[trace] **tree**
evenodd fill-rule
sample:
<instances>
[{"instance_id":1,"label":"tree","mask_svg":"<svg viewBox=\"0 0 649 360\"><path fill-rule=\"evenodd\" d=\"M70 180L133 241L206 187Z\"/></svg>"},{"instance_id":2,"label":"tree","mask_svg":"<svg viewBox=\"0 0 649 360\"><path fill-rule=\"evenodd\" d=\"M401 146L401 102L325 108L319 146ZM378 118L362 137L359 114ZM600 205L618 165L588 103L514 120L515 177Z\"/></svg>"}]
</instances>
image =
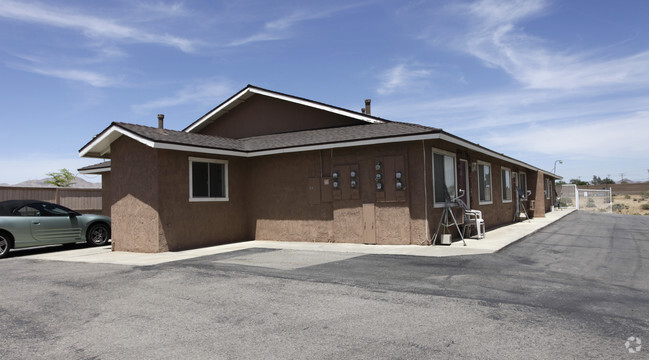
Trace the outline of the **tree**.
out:
<instances>
[{"instance_id":1,"label":"tree","mask_svg":"<svg viewBox=\"0 0 649 360\"><path fill-rule=\"evenodd\" d=\"M589 183L585 181L583 181L579 179L571 179L570 182L570 184L574 184L579 186L588 185L589 185Z\"/></svg>"},{"instance_id":2,"label":"tree","mask_svg":"<svg viewBox=\"0 0 649 360\"><path fill-rule=\"evenodd\" d=\"M615 181L607 177L603 179L595 175L593 175L593 180L590 182L594 185L600 185L611 184L615 184Z\"/></svg>"},{"instance_id":3,"label":"tree","mask_svg":"<svg viewBox=\"0 0 649 360\"><path fill-rule=\"evenodd\" d=\"M52 180L47 180L46 183L51 184L57 187L69 187L74 184L73 180L77 177L67 169L63 168L58 172L51 172L46 175L52 178Z\"/></svg>"},{"instance_id":4,"label":"tree","mask_svg":"<svg viewBox=\"0 0 649 360\"><path fill-rule=\"evenodd\" d=\"M612 179L608 177L607 177L603 179L602 180L602 184L615 184L615 181Z\"/></svg>"}]
</instances>

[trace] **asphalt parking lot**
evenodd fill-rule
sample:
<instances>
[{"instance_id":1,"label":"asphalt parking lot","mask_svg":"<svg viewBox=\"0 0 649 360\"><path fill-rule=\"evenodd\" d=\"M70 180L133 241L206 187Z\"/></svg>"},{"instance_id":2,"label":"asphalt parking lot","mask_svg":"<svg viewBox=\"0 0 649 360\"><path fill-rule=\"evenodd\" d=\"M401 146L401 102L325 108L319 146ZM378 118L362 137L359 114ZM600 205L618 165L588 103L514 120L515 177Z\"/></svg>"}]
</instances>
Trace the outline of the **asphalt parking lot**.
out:
<instances>
[{"instance_id":1,"label":"asphalt parking lot","mask_svg":"<svg viewBox=\"0 0 649 360\"><path fill-rule=\"evenodd\" d=\"M271 359L310 358L314 359L425 358L514 359L649 358L649 217L575 212L495 254L444 257L427 257L253 248L151 266L99 264L38 260L19 255L0 261L3 283L0 298L0 359L175 359L179 358L212 359L258 358ZM637 337L648 344L637 344Z\"/></svg>"}]
</instances>

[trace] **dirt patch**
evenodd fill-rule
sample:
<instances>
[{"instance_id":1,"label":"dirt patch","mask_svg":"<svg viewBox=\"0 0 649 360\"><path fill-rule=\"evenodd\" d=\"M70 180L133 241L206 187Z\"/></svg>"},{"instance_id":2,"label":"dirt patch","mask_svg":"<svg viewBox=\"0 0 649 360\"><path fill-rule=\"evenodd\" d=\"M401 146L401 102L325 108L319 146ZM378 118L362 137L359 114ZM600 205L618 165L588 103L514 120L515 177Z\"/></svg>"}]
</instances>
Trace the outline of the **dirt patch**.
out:
<instances>
[{"instance_id":1,"label":"dirt patch","mask_svg":"<svg viewBox=\"0 0 649 360\"><path fill-rule=\"evenodd\" d=\"M613 213L621 214L640 215L649 215L649 192L641 195L615 194L612 196L613 204Z\"/></svg>"}]
</instances>

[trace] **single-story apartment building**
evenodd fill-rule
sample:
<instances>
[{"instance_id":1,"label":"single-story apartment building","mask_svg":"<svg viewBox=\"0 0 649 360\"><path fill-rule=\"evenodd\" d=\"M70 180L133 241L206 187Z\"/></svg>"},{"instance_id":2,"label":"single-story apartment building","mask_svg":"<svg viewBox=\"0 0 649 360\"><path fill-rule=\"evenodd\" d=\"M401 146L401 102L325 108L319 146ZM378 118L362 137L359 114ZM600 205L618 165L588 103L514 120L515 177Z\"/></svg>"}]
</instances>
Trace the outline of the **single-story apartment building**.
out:
<instances>
[{"instance_id":1,"label":"single-story apartment building","mask_svg":"<svg viewBox=\"0 0 649 360\"><path fill-rule=\"evenodd\" d=\"M174 251L256 239L265 240L332 242L378 244L430 244L449 199L458 197L471 209L480 210L487 228L513 223L523 205L531 217L542 217L551 209L556 175L433 127L387 120L371 115L370 102L358 112L249 85L179 132L164 128L162 114L157 127L114 122L80 149L80 156L110 160L78 170L83 173L102 173L104 212L112 217L112 238L114 249L120 251L151 252ZM461 208L452 203L452 210L462 222ZM520 200L516 188L527 195Z\"/></svg>"}]
</instances>

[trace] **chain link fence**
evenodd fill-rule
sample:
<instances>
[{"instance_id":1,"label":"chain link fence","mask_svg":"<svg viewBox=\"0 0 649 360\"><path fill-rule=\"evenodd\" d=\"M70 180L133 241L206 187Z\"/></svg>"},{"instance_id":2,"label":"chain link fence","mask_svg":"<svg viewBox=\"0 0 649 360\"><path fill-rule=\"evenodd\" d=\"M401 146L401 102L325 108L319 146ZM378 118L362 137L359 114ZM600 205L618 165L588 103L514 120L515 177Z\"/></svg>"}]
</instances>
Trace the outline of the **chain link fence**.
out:
<instances>
[{"instance_id":1,"label":"chain link fence","mask_svg":"<svg viewBox=\"0 0 649 360\"><path fill-rule=\"evenodd\" d=\"M578 189L579 203L578 210L592 211L599 212L612 213L612 197L611 190Z\"/></svg>"},{"instance_id":2,"label":"chain link fence","mask_svg":"<svg viewBox=\"0 0 649 360\"><path fill-rule=\"evenodd\" d=\"M558 192L558 208L575 208L579 210L588 211L611 213L613 209L611 188L607 190L597 189L579 189L575 184L564 184L557 188Z\"/></svg>"}]
</instances>

